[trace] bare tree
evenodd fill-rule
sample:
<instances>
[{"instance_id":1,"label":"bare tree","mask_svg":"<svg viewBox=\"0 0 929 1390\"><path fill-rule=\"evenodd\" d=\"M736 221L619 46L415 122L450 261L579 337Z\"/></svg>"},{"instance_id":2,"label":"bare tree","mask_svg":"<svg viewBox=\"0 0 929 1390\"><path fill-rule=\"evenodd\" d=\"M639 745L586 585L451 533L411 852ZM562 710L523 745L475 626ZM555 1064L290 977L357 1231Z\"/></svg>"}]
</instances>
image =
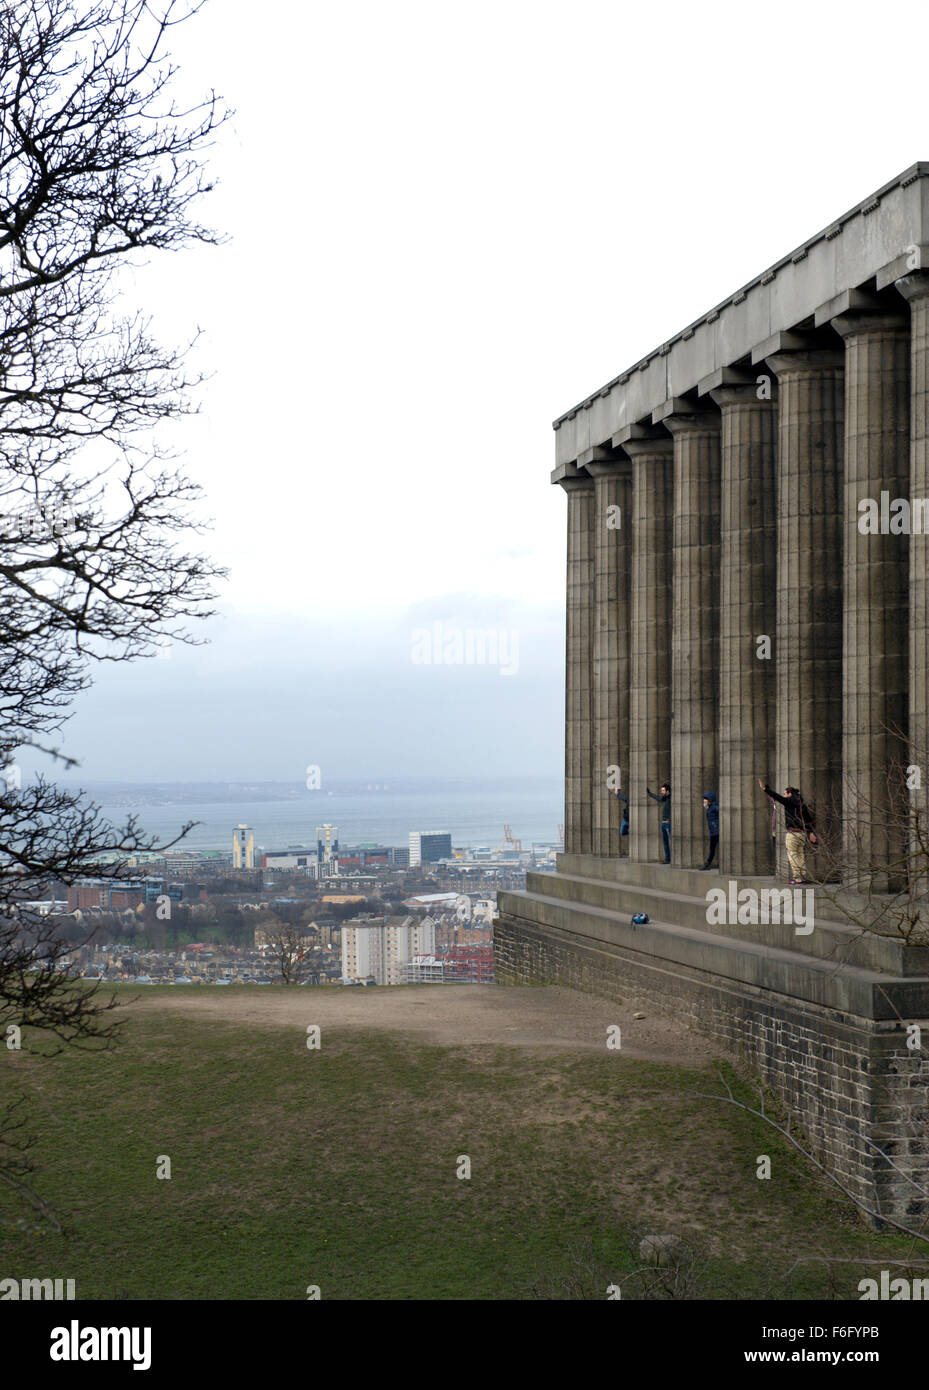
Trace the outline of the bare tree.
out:
<instances>
[{"instance_id":1,"label":"bare tree","mask_svg":"<svg viewBox=\"0 0 929 1390\"><path fill-rule=\"evenodd\" d=\"M217 240L194 216L194 204L209 188L201 158L224 116L214 95L184 110L170 97L175 70L165 49L172 30L201 7L167 0L7 0L0 13L0 1025L36 1030L59 1045L112 1041L114 1001L73 981L64 967L74 944L24 906L48 881L70 884L85 874L116 875L132 852L164 848L146 837L134 819L117 830L82 798L42 778L24 788L15 757L27 746L60 755L49 743L67 718L74 695L89 684L93 663L151 655L166 641L193 642L186 623L209 616L219 569L184 545L185 535L202 529L189 509L200 491L172 466L156 427L193 408L183 351L159 346L145 317L119 311L120 270L147 253ZM0 1119L0 1178L21 1187L26 1160L21 1128L5 1136Z\"/></svg>"},{"instance_id":2,"label":"bare tree","mask_svg":"<svg viewBox=\"0 0 929 1390\"><path fill-rule=\"evenodd\" d=\"M313 960L313 942L306 928L293 923L275 921L264 926L271 955L285 984L295 984L311 979L318 984L318 972Z\"/></svg>"},{"instance_id":3,"label":"bare tree","mask_svg":"<svg viewBox=\"0 0 929 1390\"><path fill-rule=\"evenodd\" d=\"M190 640L183 619L206 616L217 571L202 558L177 547L177 536L197 528L187 510L200 490L166 464L167 457L151 428L191 408L182 352L158 346L147 323L118 313L119 268L141 252L216 239L192 218L192 201L207 188L197 157L222 119L213 96L192 112L181 113L167 97L174 67L161 55L168 33L190 13L166 0L159 16L144 0L105 0L77 6L70 0L15 0L0 13L0 729L14 747L58 726L71 698L87 681L88 659L116 660L152 653L160 642Z\"/></svg>"},{"instance_id":4,"label":"bare tree","mask_svg":"<svg viewBox=\"0 0 929 1390\"><path fill-rule=\"evenodd\" d=\"M902 751L885 770L877 786L865 789L846 777L840 806L836 804L831 817L837 832L819 845L817 876L822 882L817 894L833 904L847 922L867 933L898 938L912 945L929 945L929 803L927 797L929 754L897 734Z\"/></svg>"}]
</instances>

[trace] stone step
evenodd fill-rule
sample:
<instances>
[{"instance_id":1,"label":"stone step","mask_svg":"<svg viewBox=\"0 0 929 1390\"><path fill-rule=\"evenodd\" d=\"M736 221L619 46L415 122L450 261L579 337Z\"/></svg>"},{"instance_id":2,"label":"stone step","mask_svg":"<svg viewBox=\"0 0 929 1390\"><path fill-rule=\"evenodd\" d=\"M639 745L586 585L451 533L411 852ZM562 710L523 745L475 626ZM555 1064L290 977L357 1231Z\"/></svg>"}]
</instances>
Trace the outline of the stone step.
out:
<instances>
[{"instance_id":1,"label":"stone step","mask_svg":"<svg viewBox=\"0 0 929 1390\"><path fill-rule=\"evenodd\" d=\"M603 858L596 856L558 854L556 858L557 872L579 875L616 883L633 883L678 893L704 896L706 883L733 880L741 886L787 887L786 881L769 876L756 876L722 873L717 869L706 871L655 862L647 863L634 862L627 859ZM823 915L830 915L834 920L843 921L841 913L831 904L823 904Z\"/></svg>"},{"instance_id":2,"label":"stone step","mask_svg":"<svg viewBox=\"0 0 929 1390\"><path fill-rule=\"evenodd\" d=\"M650 918L714 934L720 933L720 924L707 922L708 905L705 894L710 886L728 889L726 884L708 884L703 895L668 892L638 884L617 884L573 874L549 874L537 872L527 874L526 891L559 899L565 902L602 908L628 921L634 913L647 912ZM795 922L745 923L727 922L722 929L729 936L792 950L826 959L902 974L923 974L922 970L906 969L900 945L865 936L851 929L818 920L814 893L813 904L813 932L797 934ZM798 906L805 913L808 898L800 898Z\"/></svg>"},{"instance_id":3,"label":"stone step","mask_svg":"<svg viewBox=\"0 0 929 1390\"><path fill-rule=\"evenodd\" d=\"M672 969L676 963L747 986L805 1000L855 1017L884 1020L929 1018L929 977L902 977L847 963L840 963L776 945L725 935L731 929L699 929L655 918L640 927L608 908L581 903L550 894L526 891L498 893L498 916L558 929L595 945L622 950Z\"/></svg>"},{"instance_id":4,"label":"stone step","mask_svg":"<svg viewBox=\"0 0 929 1390\"><path fill-rule=\"evenodd\" d=\"M567 870L554 873L538 871L527 872L527 891L604 908L627 918L636 912L646 911L651 917L703 931L718 932L720 926L706 921L709 889L725 890L727 919L723 929L725 935L794 950L834 962L845 962L900 976L929 976L929 947L908 945L901 938L864 931L842 918L840 909L824 895L834 890L815 886L794 890L772 879L741 877L721 877L718 873L684 870L658 865L633 864L628 861L604 861L586 856L560 856ZM745 887L760 893L772 889L802 892L803 898L791 900L805 913L808 891L812 893L814 931L798 933L794 922L744 923L729 919L730 901ZM601 869L605 865L611 867L614 877L607 878Z\"/></svg>"}]
</instances>

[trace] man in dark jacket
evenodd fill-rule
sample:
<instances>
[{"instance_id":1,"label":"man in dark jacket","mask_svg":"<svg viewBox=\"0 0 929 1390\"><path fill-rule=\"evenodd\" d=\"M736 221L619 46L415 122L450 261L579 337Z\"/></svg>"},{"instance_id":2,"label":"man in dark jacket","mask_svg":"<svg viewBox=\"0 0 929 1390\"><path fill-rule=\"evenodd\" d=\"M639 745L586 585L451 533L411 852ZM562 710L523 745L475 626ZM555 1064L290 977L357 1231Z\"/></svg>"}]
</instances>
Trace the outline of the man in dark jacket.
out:
<instances>
[{"instance_id":1,"label":"man in dark jacket","mask_svg":"<svg viewBox=\"0 0 929 1390\"><path fill-rule=\"evenodd\" d=\"M719 807L716 792L705 792L703 799L703 806L705 811L710 844L706 863L702 866L704 870L710 870L717 852L719 840Z\"/></svg>"},{"instance_id":2,"label":"man in dark jacket","mask_svg":"<svg viewBox=\"0 0 929 1390\"><path fill-rule=\"evenodd\" d=\"M763 779L759 779L759 785L768 797L784 806L785 816L785 846L793 877L788 881L792 885L802 885L810 882L806 875L806 849L807 837L812 845L818 844L812 812L803 799L799 788L787 786L783 795L777 794Z\"/></svg>"},{"instance_id":3,"label":"man in dark jacket","mask_svg":"<svg viewBox=\"0 0 929 1390\"><path fill-rule=\"evenodd\" d=\"M670 847L671 815L670 805L671 795L671 784L665 783L660 786L660 794L656 795L646 786L647 795L653 800L660 803L660 827L664 857L664 861L667 865L671 862Z\"/></svg>"},{"instance_id":4,"label":"man in dark jacket","mask_svg":"<svg viewBox=\"0 0 929 1390\"><path fill-rule=\"evenodd\" d=\"M620 836L627 836L629 833L629 808L628 810L629 799L627 795L623 793L617 788L614 793L618 799L624 803L620 830Z\"/></svg>"}]
</instances>

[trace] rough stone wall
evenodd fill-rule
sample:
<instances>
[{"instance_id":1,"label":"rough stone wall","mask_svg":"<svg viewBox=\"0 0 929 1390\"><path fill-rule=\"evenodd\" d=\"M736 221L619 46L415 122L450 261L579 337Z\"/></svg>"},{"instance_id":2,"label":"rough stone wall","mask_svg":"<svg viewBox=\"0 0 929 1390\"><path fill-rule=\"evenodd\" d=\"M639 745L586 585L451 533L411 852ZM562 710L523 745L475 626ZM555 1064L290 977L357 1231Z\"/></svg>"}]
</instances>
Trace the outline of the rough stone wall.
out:
<instances>
[{"instance_id":1,"label":"rough stone wall","mask_svg":"<svg viewBox=\"0 0 929 1390\"><path fill-rule=\"evenodd\" d=\"M793 1115L812 1146L813 1155L864 1205L886 1217L907 1222L929 1215L929 1200L913 1183L928 1189L929 1119L929 1059L924 1053L908 1051L905 1025L858 1019L692 969L627 952L602 949L563 931L503 915L495 923L495 979L502 984L556 983L619 1001L630 994L715 1041L723 1052L747 1065ZM929 1019L919 1024L929 1048ZM876 1152L878 1144L899 1171Z\"/></svg>"}]
</instances>

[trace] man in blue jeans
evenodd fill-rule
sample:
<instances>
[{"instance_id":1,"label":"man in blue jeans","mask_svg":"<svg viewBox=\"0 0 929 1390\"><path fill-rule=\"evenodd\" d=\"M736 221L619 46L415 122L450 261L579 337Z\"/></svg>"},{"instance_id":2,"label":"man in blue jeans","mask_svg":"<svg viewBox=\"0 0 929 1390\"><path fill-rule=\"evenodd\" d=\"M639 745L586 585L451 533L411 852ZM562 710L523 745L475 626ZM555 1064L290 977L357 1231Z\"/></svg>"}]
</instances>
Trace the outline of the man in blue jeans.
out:
<instances>
[{"instance_id":1,"label":"man in blue jeans","mask_svg":"<svg viewBox=\"0 0 929 1390\"><path fill-rule=\"evenodd\" d=\"M654 794L646 787L647 794L653 800L660 803L660 829L665 863L669 865L671 861L670 844L671 822L671 813L670 809L671 791L670 783L662 783L660 789L660 794Z\"/></svg>"},{"instance_id":2,"label":"man in blue jeans","mask_svg":"<svg viewBox=\"0 0 929 1390\"><path fill-rule=\"evenodd\" d=\"M709 791L704 794L703 801L709 837L709 851L703 869L708 870L712 868L719 844L719 807L716 792Z\"/></svg>"}]
</instances>

